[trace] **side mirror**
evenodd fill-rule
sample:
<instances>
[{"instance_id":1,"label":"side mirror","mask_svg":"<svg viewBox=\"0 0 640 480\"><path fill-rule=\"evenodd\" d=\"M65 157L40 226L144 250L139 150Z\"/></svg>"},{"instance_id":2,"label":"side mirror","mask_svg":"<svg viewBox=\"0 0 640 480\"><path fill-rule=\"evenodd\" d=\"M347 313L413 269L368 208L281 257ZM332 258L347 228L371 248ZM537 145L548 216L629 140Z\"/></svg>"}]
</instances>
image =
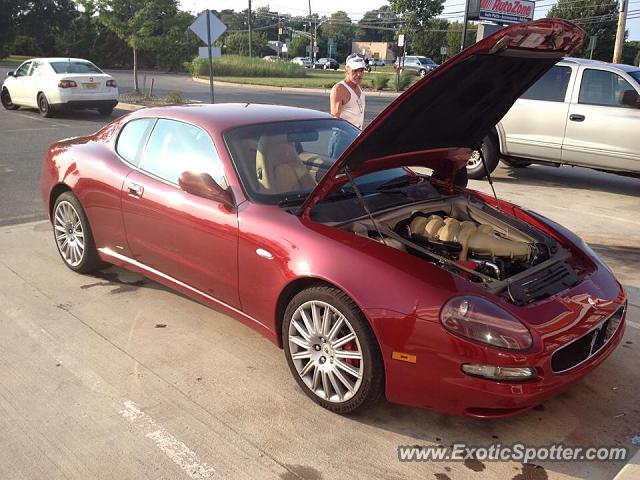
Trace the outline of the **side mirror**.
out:
<instances>
[{"instance_id":1,"label":"side mirror","mask_svg":"<svg viewBox=\"0 0 640 480\"><path fill-rule=\"evenodd\" d=\"M15 72L13 71L8 71L7 73L7 77L13 77L15 76Z\"/></svg>"},{"instance_id":2,"label":"side mirror","mask_svg":"<svg viewBox=\"0 0 640 480\"><path fill-rule=\"evenodd\" d=\"M232 210L235 206L233 195L228 191L224 189L207 173L198 173L186 171L181 173L179 180L180 187L185 191L194 195L216 201L224 205L227 209Z\"/></svg>"},{"instance_id":3,"label":"side mirror","mask_svg":"<svg viewBox=\"0 0 640 480\"><path fill-rule=\"evenodd\" d=\"M639 96L638 92L634 90L626 90L620 93L620 103L627 106L636 107L636 108L640 107Z\"/></svg>"}]
</instances>

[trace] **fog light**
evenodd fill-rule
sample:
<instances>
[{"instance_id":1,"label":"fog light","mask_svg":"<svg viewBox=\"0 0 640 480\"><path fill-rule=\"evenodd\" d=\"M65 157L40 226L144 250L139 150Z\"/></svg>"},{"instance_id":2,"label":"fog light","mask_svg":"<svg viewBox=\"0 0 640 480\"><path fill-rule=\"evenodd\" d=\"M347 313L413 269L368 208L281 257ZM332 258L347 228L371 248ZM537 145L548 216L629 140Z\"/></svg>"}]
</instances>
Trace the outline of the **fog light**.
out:
<instances>
[{"instance_id":1,"label":"fog light","mask_svg":"<svg viewBox=\"0 0 640 480\"><path fill-rule=\"evenodd\" d=\"M525 367L503 367L487 365L467 364L463 364L462 367L463 372L473 376L481 377L493 380L500 380L504 381L515 380L528 380L536 377L537 376L535 368Z\"/></svg>"}]
</instances>

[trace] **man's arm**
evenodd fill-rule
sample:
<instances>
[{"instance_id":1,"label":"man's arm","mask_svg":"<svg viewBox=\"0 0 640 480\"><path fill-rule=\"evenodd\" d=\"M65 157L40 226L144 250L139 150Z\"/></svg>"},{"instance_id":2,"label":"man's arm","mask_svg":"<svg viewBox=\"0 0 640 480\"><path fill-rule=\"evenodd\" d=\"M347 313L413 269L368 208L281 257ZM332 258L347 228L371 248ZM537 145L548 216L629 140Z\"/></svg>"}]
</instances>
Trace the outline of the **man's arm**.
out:
<instances>
[{"instance_id":1,"label":"man's arm","mask_svg":"<svg viewBox=\"0 0 640 480\"><path fill-rule=\"evenodd\" d=\"M342 105L345 103L345 94L348 94L348 92L344 86L338 83L339 84L334 85L330 93L330 113L334 116L340 118L340 114L342 109Z\"/></svg>"}]
</instances>

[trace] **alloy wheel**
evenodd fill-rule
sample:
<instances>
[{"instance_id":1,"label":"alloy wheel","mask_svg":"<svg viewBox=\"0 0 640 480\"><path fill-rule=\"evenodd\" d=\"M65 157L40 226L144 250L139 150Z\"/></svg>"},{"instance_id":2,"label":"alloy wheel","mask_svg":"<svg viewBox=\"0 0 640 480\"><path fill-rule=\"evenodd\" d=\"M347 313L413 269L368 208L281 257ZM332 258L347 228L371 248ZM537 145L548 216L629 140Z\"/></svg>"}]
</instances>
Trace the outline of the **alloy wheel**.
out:
<instances>
[{"instance_id":1,"label":"alloy wheel","mask_svg":"<svg viewBox=\"0 0 640 480\"><path fill-rule=\"evenodd\" d=\"M469 159L467 163L467 168L478 168L482 163L480 152L479 150L473 150Z\"/></svg>"},{"instance_id":2,"label":"alloy wheel","mask_svg":"<svg viewBox=\"0 0 640 480\"><path fill-rule=\"evenodd\" d=\"M295 311L289 324L288 339L291 359L300 378L315 395L324 400L334 403L341 403L350 400L358 391L362 383L364 368L363 353L359 339L353 327L345 315L326 302L313 300L300 305Z\"/></svg>"},{"instance_id":3,"label":"alloy wheel","mask_svg":"<svg viewBox=\"0 0 640 480\"><path fill-rule=\"evenodd\" d=\"M62 201L57 204L54 214L54 232L56 243L61 255L66 263L72 267L76 267L82 262L85 251L85 235L80 217L73 205L67 201Z\"/></svg>"}]
</instances>

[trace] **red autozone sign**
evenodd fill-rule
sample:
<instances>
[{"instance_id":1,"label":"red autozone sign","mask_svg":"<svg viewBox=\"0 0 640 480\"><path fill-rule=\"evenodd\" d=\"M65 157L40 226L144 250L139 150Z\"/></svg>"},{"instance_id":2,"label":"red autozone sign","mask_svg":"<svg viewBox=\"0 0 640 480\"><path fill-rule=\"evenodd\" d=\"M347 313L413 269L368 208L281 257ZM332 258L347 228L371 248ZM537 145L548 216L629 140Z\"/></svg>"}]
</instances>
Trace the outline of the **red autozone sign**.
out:
<instances>
[{"instance_id":1,"label":"red autozone sign","mask_svg":"<svg viewBox=\"0 0 640 480\"><path fill-rule=\"evenodd\" d=\"M500 23L518 23L532 20L534 12L534 2L526 0L480 0L479 15L479 20L489 20Z\"/></svg>"}]
</instances>

